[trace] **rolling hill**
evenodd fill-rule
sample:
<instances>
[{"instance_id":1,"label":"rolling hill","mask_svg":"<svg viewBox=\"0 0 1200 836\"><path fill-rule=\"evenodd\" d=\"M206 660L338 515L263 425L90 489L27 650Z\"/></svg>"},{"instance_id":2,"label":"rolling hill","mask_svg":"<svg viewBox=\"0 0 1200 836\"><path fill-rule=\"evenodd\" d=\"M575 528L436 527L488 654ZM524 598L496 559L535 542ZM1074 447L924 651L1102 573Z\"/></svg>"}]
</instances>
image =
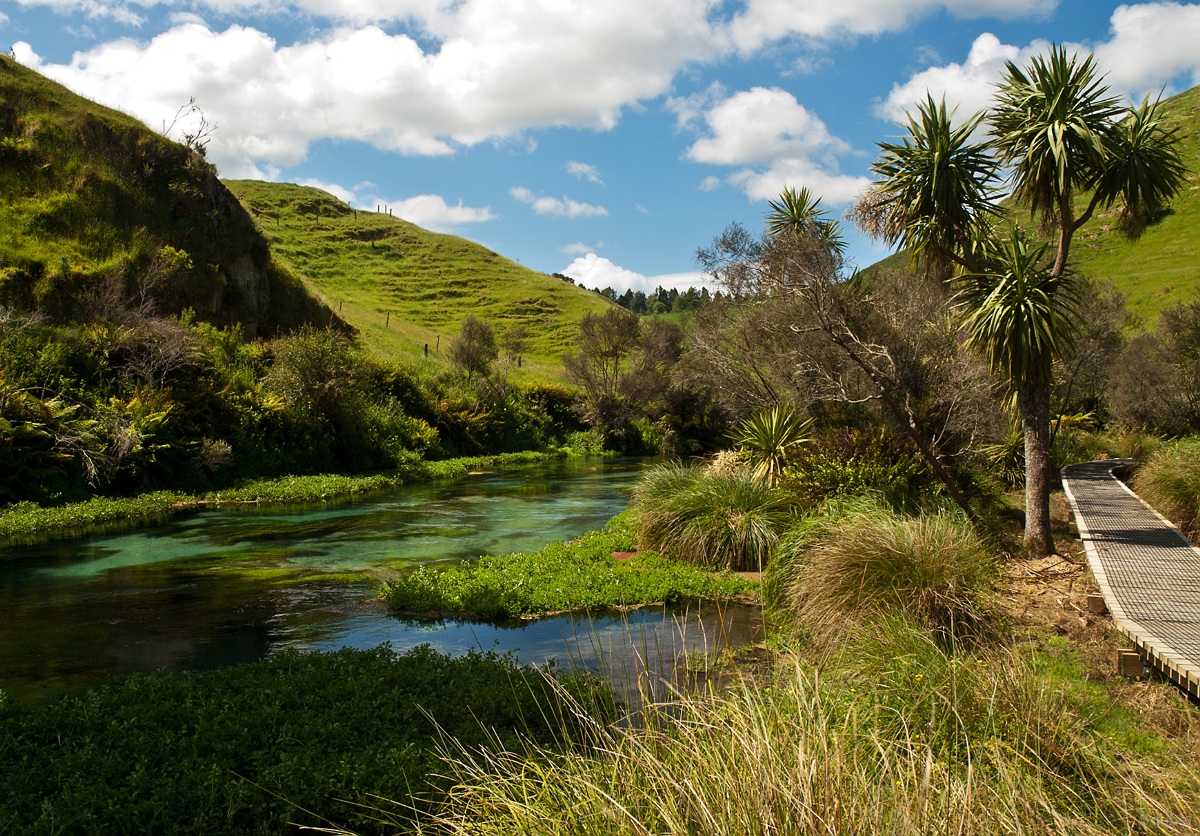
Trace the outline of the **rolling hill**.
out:
<instances>
[{"instance_id":1,"label":"rolling hill","mask_svg":"<svg viewBox=\"0 0 1200 836\"><path fill-rule=\"evenodd\" d=\"M257 220L274 253L298 273L313 292L356 329L367 346L383 357L420 357L428 344L430 354L445 350L448 339L459 331L463 319L471 313L492 325L500 337L516 328L524 329L526 340L524 371L540 377L561 377L561 355L572 346L577 324L586 312L604 312L612 303L598 295L551 276L531 270L461 237L431 232L388 214L355 210L328 193L312 187L232 179L225 183Z\"/></svg>"},{"instance_id":2,"label":"rolling hill","mask_svg":"<svg viewBox=\"0 0 1200 836\"><path fill-rule=\"evenodd\" d=\"M299 280L272 259L270 248L246 212L221 183L200 149L172 142L130 116L89 101L7 57L0 57L0 305L37 312L59 320L87 319L86 299L105 286L133 296L166 247L173 267L152 289L142 286L161 310L175 313L191 307L199 319L222 326L239 324L247 338L306 323L329 324L335 318L306 293Z\"/></svg>"}]
</instances>

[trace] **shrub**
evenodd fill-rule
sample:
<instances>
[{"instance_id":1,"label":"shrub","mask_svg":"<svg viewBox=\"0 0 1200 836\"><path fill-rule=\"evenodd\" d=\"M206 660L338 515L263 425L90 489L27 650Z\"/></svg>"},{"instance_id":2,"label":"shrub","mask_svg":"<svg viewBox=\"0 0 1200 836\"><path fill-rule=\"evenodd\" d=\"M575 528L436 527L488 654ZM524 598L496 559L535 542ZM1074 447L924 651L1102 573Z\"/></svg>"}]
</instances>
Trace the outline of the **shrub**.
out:
<instances>
[{"instance_id":1,"label":"shrub","mask_svg":"<svg viewBox=\"0 0 1200 836\"><path fill-rule=\"evenodd\" d=\"M1135 473L1132 480L1132 486L1139 496L1178 526L1190 538L1200 541L1200 437L1193 437L1165 444L1148 457Z\"/></svg>"},{"instance_id":2,"label":"shrub","mask_svg":"<svg viewBox=\"0 0 1200 836\"><path fill-rule=\"evenodd\" d=\"M842 427L815 438L814 443L798 450L795 463L786 472L787 486L804 497L808 504L814 505L837 498L869 494L882 499L898 509L915 507L923 491L936 490L925 469L914 454L909 442L895 438L882 429L875 432L867 432L847 427Z\"/></svg>"},{"instance_id":3,"label":"shrub","mask_svg":"<svg viewBox=\"0 0 1200 836\"><path fill-rule=\"evenodd\" d=\"M796 517L800 505L793 494L769 487L751 474L744 472L721 473L675 464L650 469L635 489L631 506L638 521L638 538L642 547L690 564L734 571L761 571L766 567L781 533Z\"/></svg>"},{"instance_id":4,"label":"shrub","mask_svg":"<svg viewBox=\"0 0 1200 836\"><path fill-rule=\"evenodd\" d=\"M996 563L971 526L954 513L941 511L912 517L900 515L863 501L843 512L837 510L806 522L791 532L779 552L779 572L788 607L795 612L819 644L828 644L842 633L850 622L904 612L945 641L977 636L992 624L991 589L997 570Z\"/></svg>"}]
</instances>

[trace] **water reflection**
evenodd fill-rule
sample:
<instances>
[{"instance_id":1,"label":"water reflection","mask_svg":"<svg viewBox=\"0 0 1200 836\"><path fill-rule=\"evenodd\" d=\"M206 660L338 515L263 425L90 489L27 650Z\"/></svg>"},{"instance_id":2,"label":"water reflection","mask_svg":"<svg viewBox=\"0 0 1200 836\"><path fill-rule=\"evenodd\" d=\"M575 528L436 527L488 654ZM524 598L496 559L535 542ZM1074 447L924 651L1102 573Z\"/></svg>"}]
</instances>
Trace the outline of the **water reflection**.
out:
<instances>
[{"instance_id":1,"label":"water reflection","mask_svg":"<svg viewBox=\"0 0 1200 836\"><path fill-rule=\"evenodd\" d=\"M693 606L689 616L652 607L621 617L566 616L507 628L467 623L422 624L396 619L374 600L369 582L341 583L328 575L337 571L457 562L480 554L530 550L601 526L627 504L627 492L642 464L607 462L561 462L432 485L417 486L369 500L299 510L226 510L196 514L137 532L11 549L0 558L0 689L17 699L34 699L63 690L77 690L123 674L162 667L194 669L251 661L282 647L371 647L388 640L397 651L425 642L452 653L472 648L514 651L521 661L576 660L598 667L619 637L641 640L645 657L670 658L716 647L715 639L737 631L714 612Z\"/></svg>"}]
</instances>

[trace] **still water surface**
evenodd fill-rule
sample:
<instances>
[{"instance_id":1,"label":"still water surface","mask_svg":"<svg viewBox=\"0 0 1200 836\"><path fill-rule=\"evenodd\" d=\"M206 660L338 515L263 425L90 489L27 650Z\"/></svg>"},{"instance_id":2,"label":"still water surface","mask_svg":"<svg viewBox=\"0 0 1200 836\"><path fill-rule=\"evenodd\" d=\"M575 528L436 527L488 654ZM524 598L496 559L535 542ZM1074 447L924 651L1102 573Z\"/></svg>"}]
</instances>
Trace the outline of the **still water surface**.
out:
<instances>
[{"instance_id":1,"label":"still water surface","mask_svg":"<svg viewBox=\"0 0 1200 836\"><path fill-rule=\"evenodd\" d=\"M331 649L346 646L365 648L389 641L398 652L424 642L451 654L472 648L514 653L521 661L541 663L551 658L594 665L600 657L628 669L630 656L670 664L681 655L751 641L758 622L750 608L696 603L682 612L650 607L624 616L564 616L510 626L450 621L429 623L396 618L374 599L371 580L339 580L338 573L367 569L378 574L418 565L447 565L485 553L528 551L599 527L624 508L641 463L568 460L406 488L370 499L296 509L236 509L203 512L132 532L7 550L0 557L0 690L23 701L90 686L123 674L160 668L199 669L256 660L280 648Z\"/></svg>"}]
</instances>

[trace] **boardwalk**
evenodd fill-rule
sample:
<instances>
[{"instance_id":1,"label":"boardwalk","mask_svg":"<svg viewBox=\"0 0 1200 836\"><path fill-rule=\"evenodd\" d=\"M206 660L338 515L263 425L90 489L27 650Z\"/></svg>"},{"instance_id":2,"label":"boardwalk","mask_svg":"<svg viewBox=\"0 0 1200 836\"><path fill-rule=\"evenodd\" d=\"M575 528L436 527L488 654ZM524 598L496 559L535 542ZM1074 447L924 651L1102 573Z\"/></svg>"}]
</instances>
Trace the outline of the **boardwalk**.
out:
<instances>
[{"instance_id":1,"label":"boardwalk","mask_svg":"<svg viewBox=\"0 0 1200 836\"><path fill-rule=\"evenodd\" d=\"M1117 627L1126 634L1147 662L1193 696L1200 697L1200 550L1190 544L1180 531L1147 506L1111 472L1129 460L1110 460L1070 466L1063 470L1063 484L1092 570Z\"/></svg>"}]
</instances>

